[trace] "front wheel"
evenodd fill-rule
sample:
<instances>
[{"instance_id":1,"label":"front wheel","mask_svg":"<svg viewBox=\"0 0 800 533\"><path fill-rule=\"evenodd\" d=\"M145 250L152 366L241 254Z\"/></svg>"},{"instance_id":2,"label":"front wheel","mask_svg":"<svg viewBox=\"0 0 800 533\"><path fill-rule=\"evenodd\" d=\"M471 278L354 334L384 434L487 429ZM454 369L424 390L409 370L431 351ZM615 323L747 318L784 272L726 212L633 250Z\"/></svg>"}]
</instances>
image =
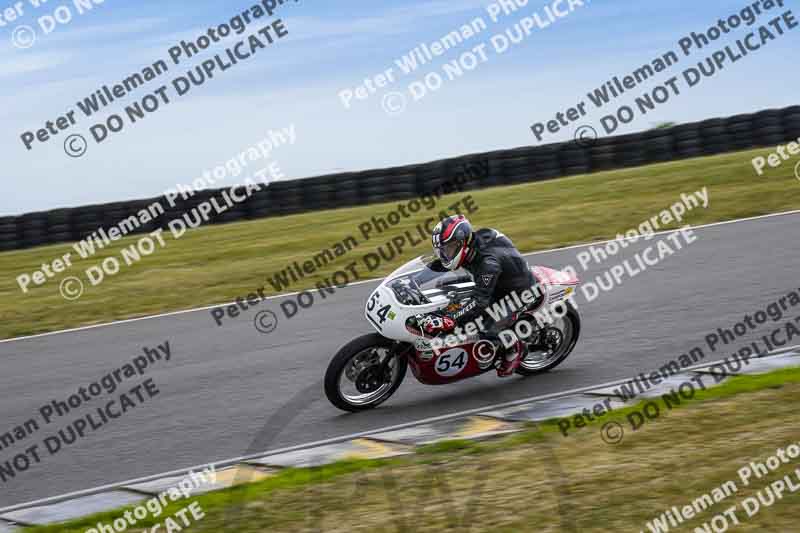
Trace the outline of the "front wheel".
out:
<instances>
[{"instance_id":1,"label":"front wheel","mask_svg":"<svg viewBox=\"0 0 800 533\"><path fill-rule=\"evenodd\" d=\"M567 303L567 312L561 317L556 319L550 324L545 325L537 336L535 343L526 345L527 353L517 369L518 374L529 376L549 371L564 361L573 350L578 340L581 327L580 317L576 309L571 304Z\"/></svg>"},{"instance_id":2,"label":"front wheel","mask_svg":"<svg viewBox=\"0 0 800 533\"><path fill-rule=\"evenodd\" d=\"M330 363L325 376L325 393L331 403L338 408L346 411L357 412L373 408L385 401L395 392L404 379L407 368L407 359L400 352L401 345L378 334L374 333L356 338L340 349Z\"/></svg>"}]
</instances>

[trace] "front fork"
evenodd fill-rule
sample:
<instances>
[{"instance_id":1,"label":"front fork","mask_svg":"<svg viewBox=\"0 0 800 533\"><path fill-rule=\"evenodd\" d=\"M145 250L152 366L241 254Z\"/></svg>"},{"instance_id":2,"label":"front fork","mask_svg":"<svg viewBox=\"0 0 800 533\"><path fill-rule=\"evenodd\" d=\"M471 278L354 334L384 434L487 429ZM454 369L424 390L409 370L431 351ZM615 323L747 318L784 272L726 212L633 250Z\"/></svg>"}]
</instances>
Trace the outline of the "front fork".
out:
<instances>
[{"instance_id":1,"label":"front fork","mask_svg":"<svg viewBox=\"0 0 800 533\"><path fill-rule=\"evenodd\" d=\"M389 364L394 357L410 357L410 353L415 349L411 344L398 341L395 341L389 351L380 363L381 368L380 370L386 383L391 382L392 376L392 370Z\"/></svg>"}]
</instances>

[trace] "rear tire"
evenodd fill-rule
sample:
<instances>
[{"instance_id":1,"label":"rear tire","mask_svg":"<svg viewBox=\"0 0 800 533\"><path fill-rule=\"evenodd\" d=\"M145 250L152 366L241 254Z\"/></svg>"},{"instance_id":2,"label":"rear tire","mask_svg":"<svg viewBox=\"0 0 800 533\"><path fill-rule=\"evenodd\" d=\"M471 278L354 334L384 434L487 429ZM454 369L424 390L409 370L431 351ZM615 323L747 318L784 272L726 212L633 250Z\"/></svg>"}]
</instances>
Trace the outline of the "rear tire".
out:
<instances>
[{"instance_id":1,"label":"rear tire","mask_svg":"<svg viewBox=\"0 0 800 533\"><path fill-rule=\"evenodd\" d=\"M571 338L566 341L566 347L559 347L557 357L547 363L546 365L536 369L524 368L524 359L516 371L517 373L524 376L530 376L547 372L551 370L563 362L570 354L573 350L580 336L581 322L580 317L577 311L571 303L567 302L568 310L563 319L570 322L572 329L572 333Z\"/></svg>"},{"instance_id":2,"label":"rear tire","mask_svg":"<svg viewBox=\"0 0 800 533\"><path fill-rule=\"evenodd\" d=\"M372 348L394 349L396 342L375 333L359 337L351 341L339 350L330 363L325 376L325 393L330 402L336 407L344 411L357 412L371 409L379 405L392 396L402 383L407 370L407 359L399 353L394 354L395 365L396 365L392 381L389 387L377 397L361 404L348 400L342 393L340 386L342 375L346 370L354 357Z\"/></svg>"}]
</instances>

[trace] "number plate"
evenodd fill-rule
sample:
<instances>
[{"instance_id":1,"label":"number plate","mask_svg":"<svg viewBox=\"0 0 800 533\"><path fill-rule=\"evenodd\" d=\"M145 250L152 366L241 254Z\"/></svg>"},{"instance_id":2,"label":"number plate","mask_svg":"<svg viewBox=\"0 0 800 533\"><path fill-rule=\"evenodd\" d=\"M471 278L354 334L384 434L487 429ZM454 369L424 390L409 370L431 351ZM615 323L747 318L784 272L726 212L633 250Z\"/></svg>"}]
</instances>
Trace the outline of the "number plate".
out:
<instances>
[{"instance_id":1,"label":"number plate","mask_svg":"<svg viewBox=\"0 0 800 533\"><path fill-rule=\"evenodd\" d=\"M436 360L435 369L437 374L443 377L451 377L456 375L466 368L468 360L468 354L463 348L453 348L441 354Z\"/></svg>"},{"instance_id":2,"label":"number plate","mask_svg":"<svg viewBox=\"0 0 800 533\"><path fill-rule=\"evenodd\" d=\"M387 320L393 320L395 316L390 304L382 304L381 299L380 291L376 290L370 297L367 302L365 309L365 317L380 331L384 330L382 326Z\"/></svg>"}]
</instances>

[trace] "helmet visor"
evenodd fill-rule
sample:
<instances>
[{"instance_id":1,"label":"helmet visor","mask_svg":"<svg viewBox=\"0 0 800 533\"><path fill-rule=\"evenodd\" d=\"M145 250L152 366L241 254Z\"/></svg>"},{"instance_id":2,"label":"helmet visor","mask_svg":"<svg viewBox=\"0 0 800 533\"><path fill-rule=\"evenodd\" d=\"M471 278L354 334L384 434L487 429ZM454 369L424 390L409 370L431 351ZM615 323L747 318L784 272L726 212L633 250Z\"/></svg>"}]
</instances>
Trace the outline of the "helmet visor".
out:
<instances>
[{"instance_id":1,"label":"helmet visor","mask_svg":"<svg viewBox=\"0 0 800 533\"><path fill-rule=\"evenodd\" d=\"M462 242L454 240L438 248L439 254L441 259L445 262L449 262L453 260L460 251L462 246Z\"/></svg>"}]
</instances>

